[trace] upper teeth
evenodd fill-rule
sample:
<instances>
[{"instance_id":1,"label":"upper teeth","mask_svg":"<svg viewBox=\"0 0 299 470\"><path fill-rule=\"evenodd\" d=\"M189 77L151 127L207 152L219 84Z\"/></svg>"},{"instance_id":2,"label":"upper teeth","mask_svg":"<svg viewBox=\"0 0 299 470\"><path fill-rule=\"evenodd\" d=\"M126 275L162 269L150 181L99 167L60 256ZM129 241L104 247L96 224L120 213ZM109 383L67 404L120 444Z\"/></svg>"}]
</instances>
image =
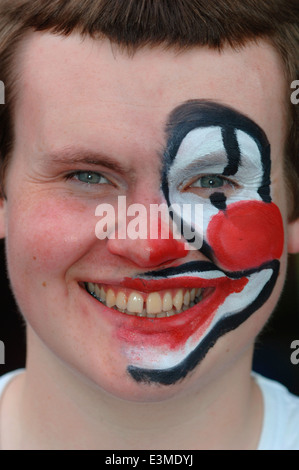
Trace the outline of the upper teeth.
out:
<instances>
[{"instance_id":1,"label":"upper teeth","mask_svg":"<svg viewBox=\"0 0 299 470\"><path fill-rule=\"evenodd\" d=\"M108 307L117 309L127 314L155 318L161 318L174 315L183 311L200 301L202 297L203 289L198 288L186 289L177 289L165 291L155 292L147 294L127 289L121 290L115 288L99 285L90 282L86 284L87 291Z\"/></svg>"}]
</instances>

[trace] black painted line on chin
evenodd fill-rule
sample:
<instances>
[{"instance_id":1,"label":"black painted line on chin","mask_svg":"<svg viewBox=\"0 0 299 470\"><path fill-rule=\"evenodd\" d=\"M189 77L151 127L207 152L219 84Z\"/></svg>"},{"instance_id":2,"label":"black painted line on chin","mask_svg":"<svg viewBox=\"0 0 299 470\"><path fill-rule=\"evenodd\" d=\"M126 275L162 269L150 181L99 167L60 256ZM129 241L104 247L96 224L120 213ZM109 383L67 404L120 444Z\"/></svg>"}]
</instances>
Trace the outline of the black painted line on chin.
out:
<instances>
[{"instance_id":1,"label":"black painted line on chin","mask_svg":"<svg viewBox=\"0 0 299 470\"><path fill-rule=\"evenodd\" d=\"M279 260L274 260L267 265L268 269L273 269L273 274L262 290L258 297L246 308L241 312L227 317L219 321L212 330L196 348L179 364L169 369L149 369L139 368L135 366L128 366L127 371L134 380L139 383L167 385L172 385L182 380L203 360L207 353L214 345L219 338L229 332L235 329L243 323L267 301L271 294L276 283L279 272L280 264Z\"/></svg>"}]
</instances>

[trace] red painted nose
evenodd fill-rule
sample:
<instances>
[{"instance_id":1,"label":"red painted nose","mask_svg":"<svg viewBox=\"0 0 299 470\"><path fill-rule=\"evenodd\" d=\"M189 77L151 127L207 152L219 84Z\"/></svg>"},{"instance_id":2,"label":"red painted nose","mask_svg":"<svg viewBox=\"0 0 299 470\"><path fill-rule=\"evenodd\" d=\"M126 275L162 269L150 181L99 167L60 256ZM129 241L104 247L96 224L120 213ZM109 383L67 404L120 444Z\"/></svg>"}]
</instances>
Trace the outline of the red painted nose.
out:
<instances>
[{"instance_id":1,"label":"red painted nose","mask_svg":"<svg viewBox=\"0 0 299 470\"><path fill-rule=\"evenodd\" d=\"M145 239L139 239L133 240L128 237L125 240L121 239L117 239L117 231L115 235L115 239L109 239L107 243L108 250L115 255L117 255L127 259L141 267L148 268L165 264L170 263L175 260L185 257L189 252L189 250L185 248L185 243L183 239L175 239L171 231L168 231L168 238L165 238L165 230L164 230L162 239L161 232L161 222L159 225L157 237L152 240L149 236Z\"/></svg>"},{"instance_id":2,"label":"red painted nose","mask_svg":"<svg viewBox=\"0 0 299 470\"><path fill-rule=\"evenodd\" d=\"M240 271L259 267L264 263L271 260L280 258L283 252L284 238L283 224L281 214L277 206L272 203L265 203L261 201L241 201L230 205L226 211L221 211L213 217L208 227L207 234L208 243L212 248L216 259L224 269L231 271Z\"/></svg>"}]
</instances>

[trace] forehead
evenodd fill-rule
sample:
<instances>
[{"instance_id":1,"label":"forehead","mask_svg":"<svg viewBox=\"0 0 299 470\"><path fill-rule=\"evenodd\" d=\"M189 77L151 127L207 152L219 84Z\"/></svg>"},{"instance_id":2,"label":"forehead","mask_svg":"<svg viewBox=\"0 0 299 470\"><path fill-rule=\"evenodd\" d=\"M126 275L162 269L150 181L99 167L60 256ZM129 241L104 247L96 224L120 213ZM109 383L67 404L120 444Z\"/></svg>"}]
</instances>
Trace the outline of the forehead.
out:
<instances>
[{"instance_id":1,"label":"forehead","mask_svg":"<svg viewBox=\"0 0 299 470\"><path fill-rule=\"evenodd\" d=\"M189 99L208 99L230 105L256 122L266 133L273 149L281 147L285 131L285 86L280 60L273 48L265 42L258 44L251 44L238 51L228 48L220 52L205 48L195 48L182 52L160 48L143 48L131 56L104 40L94 40L74 34L67 38L46 33L33 33L24 44L19 65L20 79L18 106L16 114L16 142L40 147L66 147L73 143L75 137L77 144L97 148L100 143L104 151L128 157L123 150L130 145L130 153L149 152L163 144L165 123L173 109Z\"/></svg>"}]
</instances>

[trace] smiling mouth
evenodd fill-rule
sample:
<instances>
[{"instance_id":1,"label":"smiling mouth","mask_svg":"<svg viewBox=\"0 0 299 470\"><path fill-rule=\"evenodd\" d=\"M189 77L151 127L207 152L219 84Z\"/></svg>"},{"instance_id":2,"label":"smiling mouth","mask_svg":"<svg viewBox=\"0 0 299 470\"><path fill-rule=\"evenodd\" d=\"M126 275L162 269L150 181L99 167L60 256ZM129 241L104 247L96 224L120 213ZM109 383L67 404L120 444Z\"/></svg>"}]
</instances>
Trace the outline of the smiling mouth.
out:
<instances>
[{"instance_id":1,"label":"smiling mouth","mask_svg":"<svg viewBox=\"0 0 299 470\"><path fill-rule=\"evenodd\" d=\"M155 319L171 317L178 315L191 308L205 299L215 291L214 287L202 288L180 288L157 291L146 293L126 288L115 288L117 287L88 282L84 284L86 291L98 301L105 306L126 314L132 316Z\"/></svg>"},{"instance_id":2,"label":"smiling mouth","mask_svg":"<svg viewBox=\"0 0 299 470\"><path fill-rule=\"evenodd\" d=\"M213 265L205 263L199 267L206 268L200 272L195 270L198 265L190 265L180 268L180 273L176 267L175 272L166 272L162 271L157 275L150 273L150 278L143 277L126 277L114 283L99 281L95 283L91 281L79 282L80 285L93 300L103 307L99 312L109 322L116 327L115 332L117 339L127 346L134 356L135 348L144 350L148 348L166 348L178 351L181 347L185 348L188 338L192 344L205 334L213 321L220 307L230 295L240 293L248 283L248 278L231 279L219 270L211 269ZM136 361L132 356L132 362Z\"/></svg>"}]
</instances>

